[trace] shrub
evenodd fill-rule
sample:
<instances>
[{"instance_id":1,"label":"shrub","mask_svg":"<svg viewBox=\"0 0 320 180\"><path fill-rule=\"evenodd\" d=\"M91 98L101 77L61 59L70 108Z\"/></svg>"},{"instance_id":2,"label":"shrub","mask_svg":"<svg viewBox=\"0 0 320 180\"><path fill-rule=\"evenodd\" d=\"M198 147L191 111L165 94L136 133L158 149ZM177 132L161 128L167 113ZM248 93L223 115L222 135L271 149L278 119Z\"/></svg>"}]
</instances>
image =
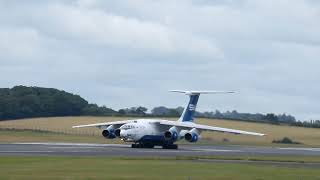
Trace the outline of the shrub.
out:
<instances>
[{"instance_id":1,"label":"shrub","mask_svg":"<svg viewBox=\"0 0 320 180\"><path fill-rule=\"evenodd\" d=\"M222 142L229 142L229 139L225 138L224 139L223 137Z\"/></svg>"},{"instance_id":2,"label":"shrub","mask_svg":"<svg viewBox=\"0 0 320 180\"><path fill-rule=\"evenodd\" d=\"M277 140L273 140L272 143L276 143L289 144L302 144L300 142L296 142L287 137L282 138L284 139Z\"/></svg>"}]
</instances>

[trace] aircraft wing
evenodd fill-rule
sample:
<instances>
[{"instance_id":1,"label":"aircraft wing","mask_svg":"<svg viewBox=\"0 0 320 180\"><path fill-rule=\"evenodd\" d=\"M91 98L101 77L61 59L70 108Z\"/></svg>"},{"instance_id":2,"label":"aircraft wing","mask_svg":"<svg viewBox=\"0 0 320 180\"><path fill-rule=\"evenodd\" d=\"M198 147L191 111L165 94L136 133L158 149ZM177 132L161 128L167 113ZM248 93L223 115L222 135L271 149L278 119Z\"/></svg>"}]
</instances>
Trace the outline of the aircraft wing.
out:
<instances>
[{"instance_id":1,"label":"aircraft wing","mask_svg":"<svg viewBox=\"0 0 320 180\"><path fill-rule=\"evenodd\" d=\"M136 120L126 120L124 121L116 121L110 122L100 123L92 124L82 125L72 126L72 128L76 128L91 127L95 127L100 128L112 125L120 126L119 127L124 124L133 122Z\"/></svg>"},{"instance_id":2,"label":"aircraft wing","mask_svg":"<svg viewBox=\"0 0 320 180\"><path fill-rule=\"evenodd\" d=\"M164 125L180 127L190 129L195 128L202 131L212 131L229 133L236 134L252 135L257 136L264 136L265 134L253 132L239 130L233 129L224 128L220 127L212 126L197 124L191 122L187 122L169 121L164 120L159 123L163 125Z\"/></svg>"}]
</instances>

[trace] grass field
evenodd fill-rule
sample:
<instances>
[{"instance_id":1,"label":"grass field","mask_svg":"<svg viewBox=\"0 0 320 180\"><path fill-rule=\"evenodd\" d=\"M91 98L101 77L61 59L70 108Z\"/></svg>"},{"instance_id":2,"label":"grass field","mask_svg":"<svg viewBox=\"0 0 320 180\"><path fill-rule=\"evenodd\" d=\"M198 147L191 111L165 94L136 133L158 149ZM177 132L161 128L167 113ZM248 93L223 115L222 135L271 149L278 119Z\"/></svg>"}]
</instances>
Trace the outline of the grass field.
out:
<instances>
[{"instance_id":1,"label":"grass field","mask_svg":"<svg viewBox=\"0 0 320 180\"><path fill-rule=\"evenodd\" d=\"M226 144L249 145L276 146L286 146L279 144L271 144L272 140L277 139L281 139L284 137L288 137L296 141L303 143L303 145L289 145L292 146L303 146L320 147L320 129L273 125L268 124L244 122L227 120L199 119L195 122L209 125L259 132L267 134L265 137L260 137L241 135L236 135L224 133L213 132L206 132L202 133L202 140L198 143L209 144ZM57 132L52 134L48 133L39 138L38 138L36 134L26 132L25 137L30 137L20 139L19 142L24 141L35 141L41 139L49 138L49 140L60 141L64 141L64 138L53 138L59 134L67 134L66 141L89 142L105 142L116 143L120 141L116 140L106 140L101 137L101 130L94 128L71 129L73 125L96 123L111 121L132 119L128 117L56 117L54 118L39 118L19 120L4 121L0 121L0 129L25 129L46 131L53 132ZM0 142L7 142L15 140L9 132L0 133Z\"/></svg>"},{"instance_id":2,"label":"grass field","mask_svg":"<svg viewBox=\"0 0 320 180\"><path fill-rule=\"evenodd\" d=\"M67 134L52 132L45 132L29 130L0 130L0 143L24 142L61 142L86 143L90 142L91 143L120 143L120 139L114 139L110 140L105 138L101 136L83 135ZM121 143L123 143L122 140Z\"/></svg>"},{"instance_id":3,"label":"grass field","mask_svg":"<svg viewBox=\"0 0 320 180\"><path fill-rule=\"evenodd\" d=\"M0 157L0 179L31 180L53 179L52 180L70 179L74 180L97 179L151 179L155 180L159 179L192 180L219 179L256 180L273 180L277 179L304 180L315 180L320 179L320 171L315 168L294 168L263 165L232 164L205 162L201 162L186 160L154 159L127 159L99 157Z\"/></svg>"}]
</instances>

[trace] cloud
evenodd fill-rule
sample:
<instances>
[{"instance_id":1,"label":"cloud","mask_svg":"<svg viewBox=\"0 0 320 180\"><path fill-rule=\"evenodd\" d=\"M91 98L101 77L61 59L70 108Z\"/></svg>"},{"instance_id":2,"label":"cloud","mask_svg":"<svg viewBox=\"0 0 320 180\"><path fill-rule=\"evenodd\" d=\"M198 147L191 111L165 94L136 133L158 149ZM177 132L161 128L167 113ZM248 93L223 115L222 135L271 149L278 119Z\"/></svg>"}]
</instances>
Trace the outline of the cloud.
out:
<instances>
[{"instance_id":1,"label":"cloud","mask_svg":"<svg viewBox=\"0 0 320 180\"><path fill-rule=\"evenodd\" d=\"M37 49L39 49L39 45L40 41L39 36L36 30L29 28L13 29L15 28L0 28L0 52L2 52L0 55L1 58L4 59L8 58L12 61L19 60L23 60L27 59L37 53ZM6 61L2 61L4 62L11 63L7 61Z\"/></svg>"},{"instance_id":2,"label":"cloud","mask_svg":"<svg viewBox=\"0 0 320 180\"><path fill-rule=\"evenodd\" d=\"M96 8L92 9L83 7L83 5L78 5L58 3L50 3L47 5L42 5L39 7L33 7L32 12L27 11L24 18L43 32L58 39L66 39L109 47L137 49L139 51L154 51L154 53L183 54L199 54L213 58L219 58L223 56L223 54L214 41L209 41L202 37L197 35L190 34L186 31L177 31L174 29L161 23L143 20L133 17L128 17L100 10ZM30 12L31 16L27 17Z\"/></svg>"},{"instance_id":3,"label":"cloud","mask_svg":"<svg viewBox=\"0 0 320 180\"><path fill-rule=\"evenodd\" d=\"M320 17L320 5L317 1L307 0L279 0L236 0L194 1L190 0L164 1L152 1L144 0L138 1L122 0L118 1L84 0L32 1L24 2L14 0L0 2L0 72L9 75L0 77L0 86L7 87L19 84L55 87L80 94L90 101L117 108L140 105L151 107L159 105L179 106L186 102L186 97L168 93L166 89L198 89L237 90L238 94L227 96L200 97L199 110L212 110L216 109L229 110L236 109L243 112L259 112L290 113L304 120L312 118L320 119L320 113L316 110L320 87L318 83L320 75L318 70L320 50L320 25L318 21Z\"/></svg>"}]
</instances>

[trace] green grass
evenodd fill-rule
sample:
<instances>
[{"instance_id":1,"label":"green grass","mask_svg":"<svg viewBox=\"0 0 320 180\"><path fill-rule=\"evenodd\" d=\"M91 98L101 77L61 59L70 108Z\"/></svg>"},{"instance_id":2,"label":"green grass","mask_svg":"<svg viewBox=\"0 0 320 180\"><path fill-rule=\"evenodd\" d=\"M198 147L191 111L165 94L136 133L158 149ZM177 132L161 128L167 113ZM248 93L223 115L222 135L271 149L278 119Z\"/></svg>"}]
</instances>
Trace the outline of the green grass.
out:
<instances>
[{"instance_id":1,"label":"green grass","mask_svg":"<svg viewBox=\"0 0 320 180\"><path fill-rule=\"evenodd\" d=\"M112 139L114 140L106 139L101 136L83 135L67 134L56 132L50 132L34 130L0 130L0 143L24 142L64 142L85 143L118 143L121 141L118 139Z\"/></svg>"},{"instance_id":2,"label":"green grass","mask_svg":"<svg viewBox=\"0 0 320 180\"><path fill-rule=\"evenodd\" d=\"M320 179L320 170L313 168L297 168L279 167L264 165L231 164L219 163L209 163L184 160L164 159L129 159L98 157L0 157L0 179L6 180L7 179L35 180L50 179L54 180L67 179L75 180L79 179L83 180L88 179L151 179L155 180L160 179L179 179L186 180L190 179L194 180L198 179L202 180L207 179L235 179L240 180L261 179L299 179Z\"/></svg>"},{"instance_id":3,"label":"green grass","mask_svg":"<svg viewBox=\"0 0 320 180\"><path fill-rule=\"evenodd\" d=\"M302 156L304 155L298 156L271 156L253 155L249 156L241 155L221 156L215 155L217 156L179 156L175 157L175 159L180 160L197 160L201 159L208 160L233 160L250 161L254 161L273 162L278 162L297 163L320 163L320 157L318 156Z\"/></svg>"}]
</instances>

